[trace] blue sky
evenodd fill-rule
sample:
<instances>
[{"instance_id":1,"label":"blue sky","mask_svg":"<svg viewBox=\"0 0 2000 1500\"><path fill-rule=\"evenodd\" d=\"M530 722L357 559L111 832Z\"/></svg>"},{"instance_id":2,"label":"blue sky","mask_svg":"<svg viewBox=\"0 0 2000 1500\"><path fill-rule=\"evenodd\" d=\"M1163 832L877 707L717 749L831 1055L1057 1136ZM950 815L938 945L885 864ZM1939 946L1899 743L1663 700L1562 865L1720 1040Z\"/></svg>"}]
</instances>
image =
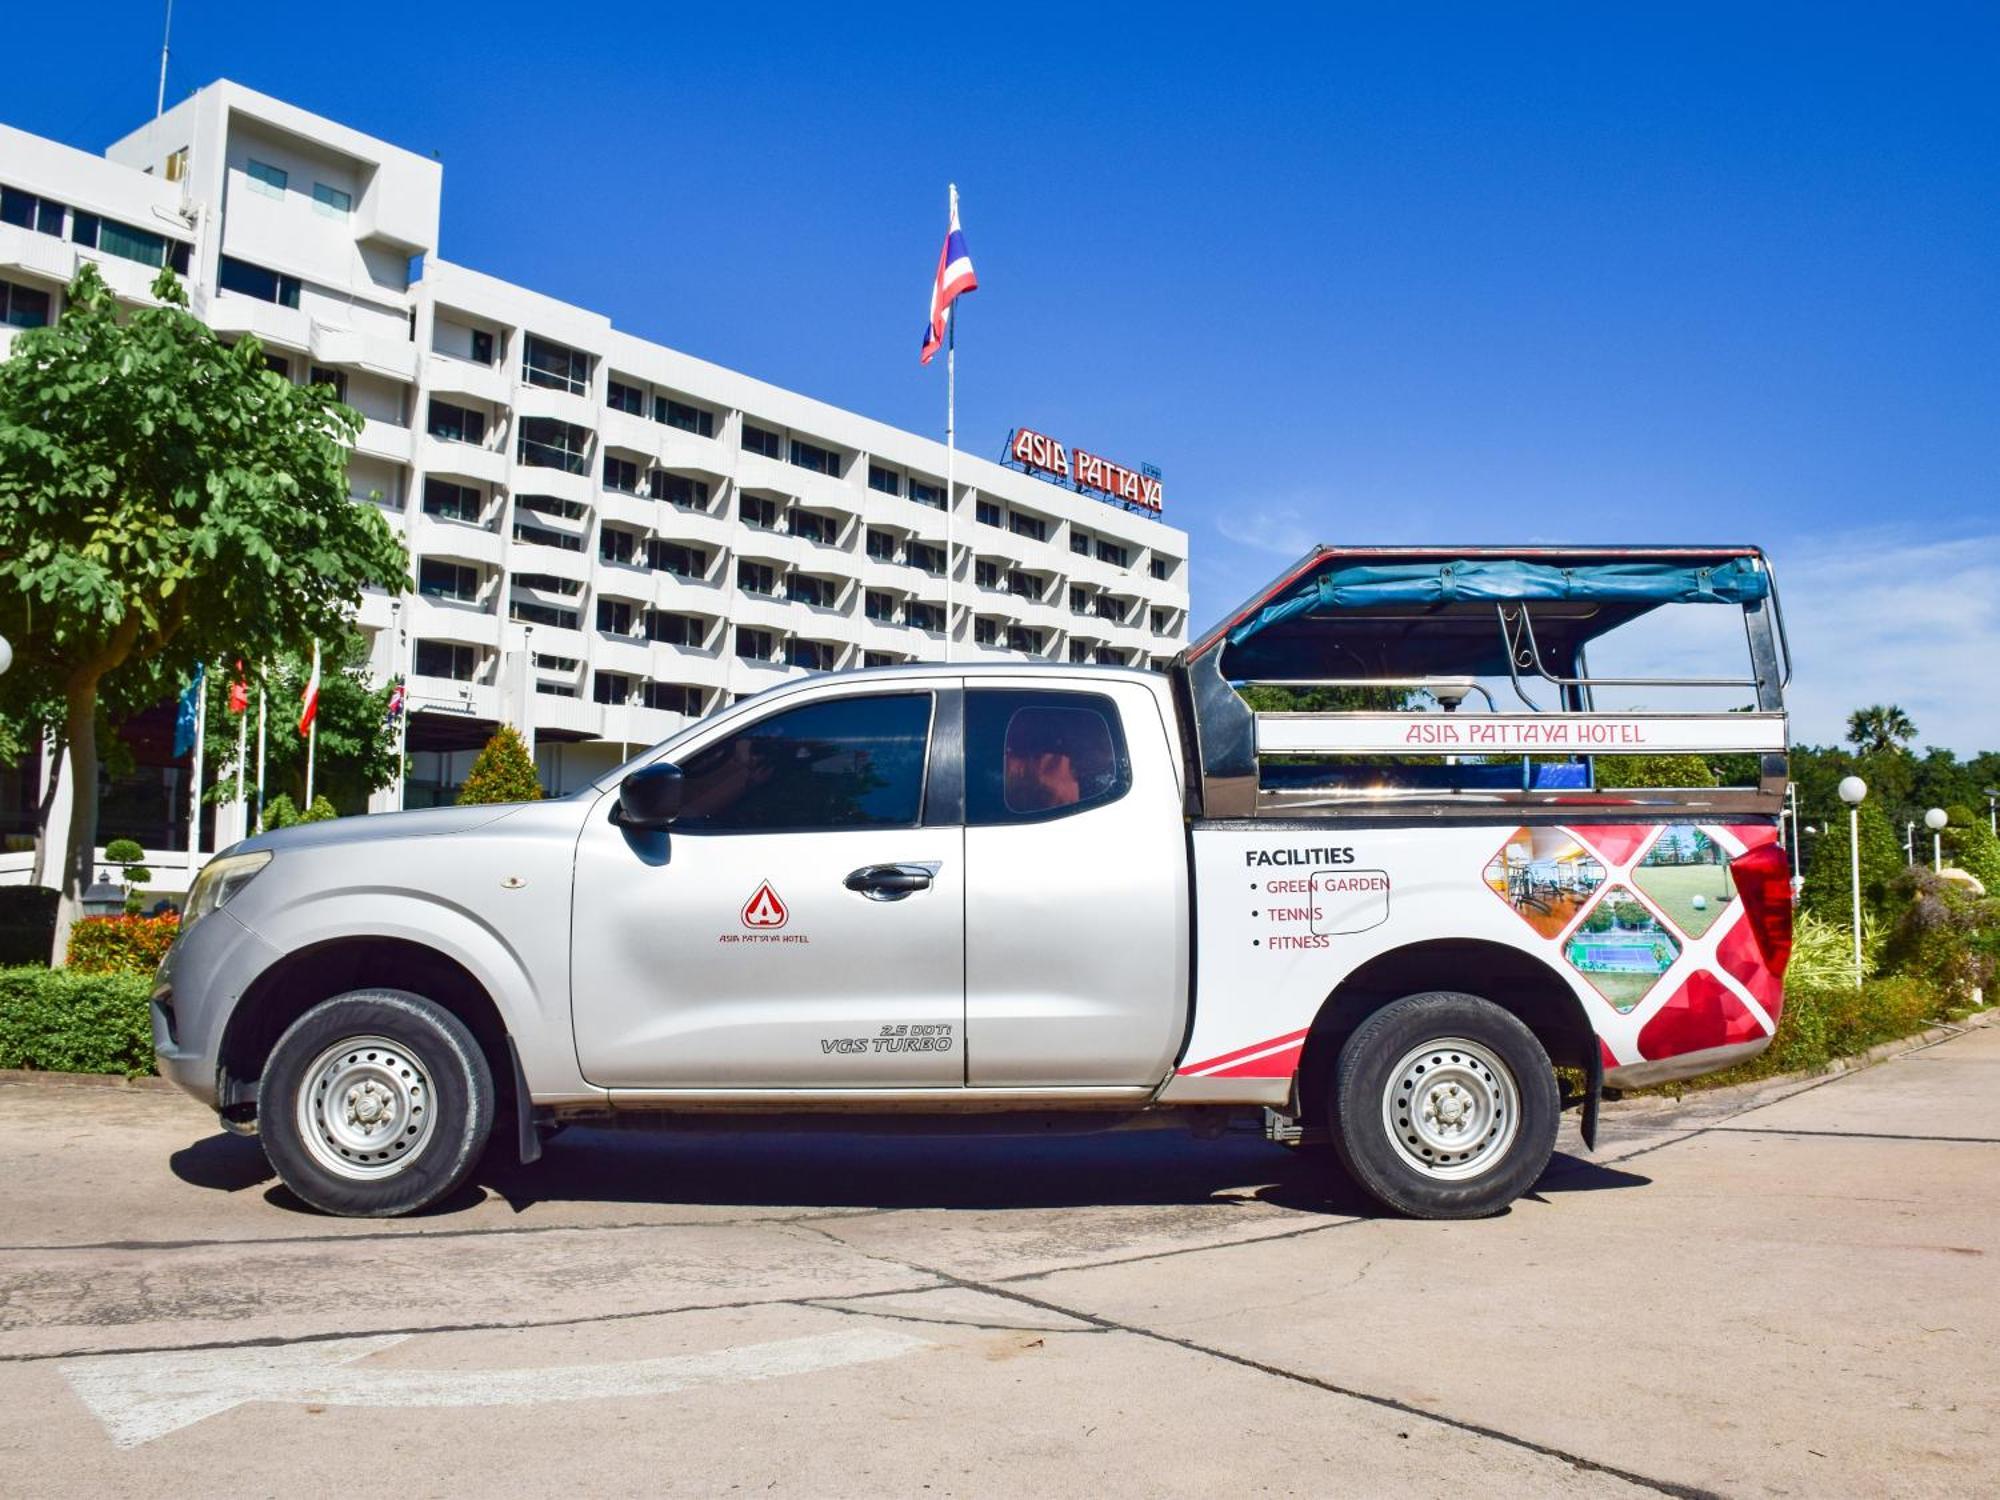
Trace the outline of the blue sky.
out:
<instances>
[{"instance_id":1,"label":"blue sky","mask_svg":"<svg viewBox=\"0 0 2000 1500\"><path fill-rule=\"evenodd\" d=\"M1800 666L1797 732L1829 739L1856 702L1901 701L1928 740L1965 751L2000 745L2000 478L2000 277L2000 12L1989 6L1343 6L1110 14L1010 6L954 36L935 9L346 4L293 23L284 8L180 1L169 96L226 75L444 161L443 255L608 313L620 326L891 422L942 435L943 378L914 357L951 179L982 280L961 324L960 442L992 456L1017 422L1165 472L1168 518L1191 532L1197 627L1315 541L1759 541L1779 560ZM161 7L94 7L88 88L71 66L13 70L0 115L15 125L97 150L151 112ZM9 22L16 56L73 56L75 18L43 6Z\"/></svg>"}]
</instances>

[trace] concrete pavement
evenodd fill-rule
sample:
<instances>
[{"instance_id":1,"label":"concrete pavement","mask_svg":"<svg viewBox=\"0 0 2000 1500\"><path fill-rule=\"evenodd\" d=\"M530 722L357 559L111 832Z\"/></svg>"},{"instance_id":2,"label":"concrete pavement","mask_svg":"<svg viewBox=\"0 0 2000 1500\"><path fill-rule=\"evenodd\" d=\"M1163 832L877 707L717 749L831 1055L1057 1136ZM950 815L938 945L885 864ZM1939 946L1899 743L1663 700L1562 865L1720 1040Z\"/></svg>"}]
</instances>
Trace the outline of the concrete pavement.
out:
<instances>
[{"instance_id":1,"label":"concrete pavement","mask_svg":"<svg viewBox=\"0 0 2000 1500\"><path fill-rule=\"evenodd\" d=\"M1372 1217L1349 1188L1326 1192L1311 1163L1249 1137L1202 1143L1173 1132L1027 1140L783 1134L670 1136L571 1130L537 1167L501 1172L431 1217L385 1225L310 1215L272 1179L255 1144L218 1134L205 1112L167 1092L0 1083L0 1491L270 1493L360 1484L404 1494L544 1492L878 1494L1556 1493L1975 1494L2000 1490L2000 1401L1990 1367L2000 1330L1993 1289L2000 1239L2000 1029L1983 1028L1851 1075L1665 1104L1612 1106L1594 1159L1570 1140L1535 1195L1492 1222L1431 1225Z\"/></svg>"}]
</instances>

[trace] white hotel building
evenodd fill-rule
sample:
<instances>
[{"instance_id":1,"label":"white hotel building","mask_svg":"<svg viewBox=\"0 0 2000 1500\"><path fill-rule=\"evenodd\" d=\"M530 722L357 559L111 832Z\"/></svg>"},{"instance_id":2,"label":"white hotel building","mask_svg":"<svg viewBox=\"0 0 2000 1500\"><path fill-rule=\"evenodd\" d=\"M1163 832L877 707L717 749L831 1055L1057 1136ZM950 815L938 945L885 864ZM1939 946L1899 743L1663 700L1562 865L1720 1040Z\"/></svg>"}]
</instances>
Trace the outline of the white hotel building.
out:
<instances>
[{"instance_id":1,"label":"white hotel building","mask_svg":"<svg viewBox=\"0 0 2000 1500\"><path fill-rule=\"evenodd\" d=\"M979 457L957 456L948 562L944 446L615 329L610 319L438 257L440 164L224 80L202 89L98 156L0 125L0 349L18 329L60 316L64 285L90 259L122 298L141 304L163 259L182 271L196 314L226 336L254 335L289 379L332 382L366 420L348 468L355 503L377 505L409 545L416 592L362 604L377 674L409 678L412 804L448 797L475 749L502 720L531 729L551 789L571 788L697 716L798 673L943 657L949 628L952 658L1161 665L1187 640L1188 536L1156 519Z\"/></svg>"}]
</instances>

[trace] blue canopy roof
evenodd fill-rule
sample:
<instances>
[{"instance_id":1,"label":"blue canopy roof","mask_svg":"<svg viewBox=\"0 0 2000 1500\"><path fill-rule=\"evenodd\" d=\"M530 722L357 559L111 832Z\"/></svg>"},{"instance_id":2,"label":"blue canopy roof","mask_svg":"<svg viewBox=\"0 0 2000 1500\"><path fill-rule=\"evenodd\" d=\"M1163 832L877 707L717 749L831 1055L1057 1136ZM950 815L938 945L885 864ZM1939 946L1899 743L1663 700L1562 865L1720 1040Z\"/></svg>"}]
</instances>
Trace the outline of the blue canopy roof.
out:
<instances>
[{"instance_id":1,"label":"blue canopy roof","mask_svg":"<svg viewBox=\"0 0 2000 1500\"><path fill-rule=\"evenodd\" d=\"M1747 603L1769 596L1769 578L1752 557L1734 557L1696 566L1655 560L1563 566L1506 559L1462 559L1443 562L1364 564L1332 568L1305 580L1230 631L1228 641L1239 645L1269 627L1313 611L1395 604L1437 605L1458 602L1593 601L1651 606L1669 603Z\"/></svg>"}]
</instances>

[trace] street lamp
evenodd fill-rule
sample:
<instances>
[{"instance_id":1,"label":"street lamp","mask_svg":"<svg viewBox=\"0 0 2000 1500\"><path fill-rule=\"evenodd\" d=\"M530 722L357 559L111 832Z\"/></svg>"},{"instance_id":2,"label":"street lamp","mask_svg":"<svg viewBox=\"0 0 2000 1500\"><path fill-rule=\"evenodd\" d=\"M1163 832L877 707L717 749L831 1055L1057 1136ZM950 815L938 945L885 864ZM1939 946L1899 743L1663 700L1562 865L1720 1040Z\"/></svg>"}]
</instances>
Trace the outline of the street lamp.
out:
<instances>
[{"instance_id":1,"label":"street lamp","mask_svg":"<svg viewBox=\"0 0 2000 1500\"><path fill-rule=\"evenodd\" d=\"M1862 925L1858 817L1858 809L1868 792L1867 783L1859 776L1850 775L1842 779L1837 788L1838 795L1850 808L1851 893L1853 928L1853 960L1857 989L1862 984Z\"/></svg>"},{"instance_id":2,"label":"street lamp","mask_svg":"<svg viewBox=\"0 0 2000 1500\"><path fill-rule=\"evenodd\" d=\"M1943 809L1934 807L1924 814L1924 823L1933 832L1934 846L1934 872L1941 872L1941 831L1947 826L1949 819L1947 812Z\"/></svg>"},{"instance_id":3,"label":"street lamp","mask_svg":"<svg viewBox=\"0 0 2000 1500\"><path fill-rule=\"evenodd\" d=\"M0 636L0 675L4 675L10 669L13 659L13 648L4 636Z\"/></svg>"},{"instance_id":4,"label":"street lamp","mask_svg":"<svg viewBox=\"0 0 2000 1500\"><path fill-rule=\"evenodd\" d=\"M1989 827L1996 835L2000 837L2000 813L1996 813L1996 803L2000 803L2000 789L1990 788L1984 790L1984 794L1987 798L1989 803ZM5 671L4 665L0 665L0 671Z\"/></svg>"}]
</instances>

